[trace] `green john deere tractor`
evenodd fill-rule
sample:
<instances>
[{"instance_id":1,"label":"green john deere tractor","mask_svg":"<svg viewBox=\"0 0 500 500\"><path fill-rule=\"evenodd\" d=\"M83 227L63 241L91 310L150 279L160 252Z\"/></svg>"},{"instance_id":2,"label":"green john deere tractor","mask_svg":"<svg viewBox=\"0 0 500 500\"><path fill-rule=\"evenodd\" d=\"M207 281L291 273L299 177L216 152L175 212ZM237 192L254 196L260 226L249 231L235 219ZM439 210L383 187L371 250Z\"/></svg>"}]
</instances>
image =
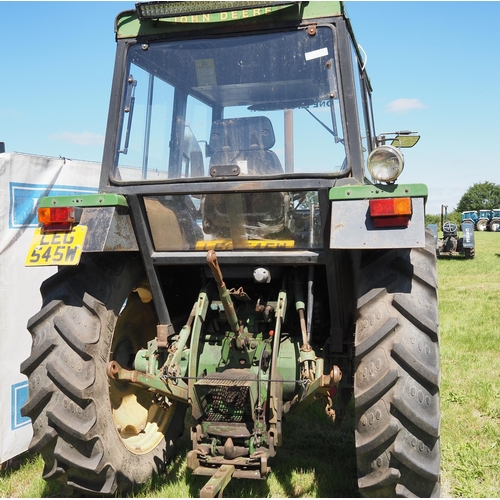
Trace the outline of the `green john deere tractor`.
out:
<instances>
[{"instance_id":1,"label":"green john deere tractor","mask_svg":"<svg viewBox=\"0 0 500 500\"><path fill-rule=\"evenodd\" d=\"M186 459L192 473L209 476L202 496L220 494L231 477L265 479L281 455L283 417L321 398L332 417L342 418L347 404L353 398L359 491L366 496L439 496L440 450L439 345L436 259L432 233L425 231L426 185L396 183L403 168L402 148L414 146L419 136L407 131L375 135L370 86L362 54L340 2L276 2L147 2L116 18L117 47L99 195L51 196L40 199L39 222L26 265L56 265L60 270L42 284L43 308L27 324L33 338L32 352L20 369L29 377L29 397L22 412L31 418L34 434L29 450L40 453L45 461L44 477L90 495L123 493L162 471L184 429L185 412L189 408L192 448Z\"/></svg>"}]
</instances>

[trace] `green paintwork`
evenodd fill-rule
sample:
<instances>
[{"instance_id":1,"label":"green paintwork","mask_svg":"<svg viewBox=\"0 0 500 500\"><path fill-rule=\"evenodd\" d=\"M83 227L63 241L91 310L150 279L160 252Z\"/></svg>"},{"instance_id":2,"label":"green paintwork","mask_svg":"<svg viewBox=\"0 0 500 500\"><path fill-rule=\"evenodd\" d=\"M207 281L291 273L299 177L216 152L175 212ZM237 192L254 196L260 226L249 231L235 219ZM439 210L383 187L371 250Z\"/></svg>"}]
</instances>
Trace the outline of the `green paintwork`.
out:
<instances>
[{"instance_id":1,"label":"green paintwork","mask_svg":"<svg viewBox=\"0 0 500 500\"><path fill-rule=\"evenodd\" d=\"M168 364L167 373L177 374L181 373L179 369L186 345L188 341L191 332L191 328L189 325L185 325L182 329L179 335L179 338L176 344L176 349L173 356L169 357Z\"/></svg>"},{"instance_id":2,"label":"green paintwork","mask_svg":"<svg viewBox=\"0 0 500 500\"><path fill-rule=\"evenodd\" d=\"M123 195L111 194L86 194L82 195L50 196L40 198L39 208L60 207L68 206L83 207L115 206L128 206L128 203L126 199Z\"/></svg>"},{"instance_id":3,"label":"green paintwork","mask_svg":"<svg viewBox=\"0 0 500 500\"><path fill-rule=\"evenodd\" d=\"M198 299L196 305L196 311L191 334L190 353L188 364L188 374L190 378L188 380L188 392L191 403L192 414L193 418L200 418L203 414L201 403L198 399L194 387L195 380L194 379L197 375L199 352L201 346L200 337L203 325L205 320L209 305L209 301L207 293L205 291L201 291L198 296Z\"/></svg>"},{"instance_id":4,"label":"green paintwork","mask_svg":"<svg viewBox=\"0 0 500 500\"><path fill-rule=\"evenodd\" d=\"M343 2L334 1L330 2L315 1L313 2L291 2L285 5L267 6L264 1L259 15L255 15L253 7L249 9L242 3L241 7L226 11L216 12L215 9L205 15L197 14L195 9L197 2L189 2L195 14L174 17L157 20L139 20L135 10L121 13L116 18L116 39L133 38L139 35L155 35L190 30L195 31L208 26L216 26L221 23L232 23L236 24L254 22L260 27L265 23L270 23L277 20L286 21L332 17L344 15ZM300 8L289 8L291 4L300 5Z\"/></svg>"},{"instance_id":5,"label":"green paintwork","mask_svg":"<svg viewBox=\"0 0 500 500\"><path fill-rule=\"evenodd\" d=\"M222 465L219 447L233 446L225 438L234 434L235 446L247 448L250 457L259 449L267 449L268 443L262 436L272 433L274 446L282 444L281 423L283 414L310 404L317 399L326 396L331 384L329 378L324 376L324 363L322 358L317 358L314 350L300 348L301 336L281 338L281 329L287 308L287 291L281 291L276 302L268 302L275 312L274 335L270 329L273 325L262 319L255 303L241 304L238 310L240 330L212 331L213 321L219 314L223 322L228 320L221 300L210 301L208 294L202 289L192 309L193 324L188 323L172 341L168 350L160 348L156 339L149 342L147 349L138 350L132 371L119 367L113 375L114 380L141 386L169 400L190 404L197 440L194 446L211 447L214 457L209 454L197 455L195 460L188 459L189 467L197 474L196 469ZM249 462L248 456L234 456L230 460L235 469L254 471L257 478L267 473L267 464L255 457ZM304 379L302 375L307 364L315 378ZM216 480L207 485L223 488L225 482ZM239 436L242 428L252 430L251 434ZM263 328L256 332L259 322ZM264 412L267 406L270 416Z\"/></svg>"},{"instance_id":6,"label":"green paintwork","mask_svg":"<svg viewBox=\"0 0 500 500\"><path fill-rule=\"evenodd\" d=\"M428 194L428 190L426 184L403 184L399 185L393 184L388 185L355 185L334 187L329 190L329 199L332 201L337 201L354 200L380 198L409 197L420 197L427 198Z\"/></svg>"},{"instance_id":7,"label":"green paintwork","mask_svg":"<svg viewBox=\"0 0 500 500\"><path fill-rule=\"evenodd\" d=\"M148 349L140 349L136 354L134 362L134 369L140 372L144 373L148 373L150 355L155 353L151 353Z\"/></svg>"},{"instance_id":8,"label":"green paintwork","mask_svg":"<svg viewBox=\"0 0 500 500\"><path fill-rule=\"evenodd\" d=\"M122 382L129 382L141 386L165 396L169 399L175 400L184 403L188 402L188 390L187 386L183 381L178 379L174 380L162 380L159 376L150 374L139 370L128 370L120 367L114 376L114 380ZM137 362L138 366L145 368L149 361L145 359ZM139 356L145 356L146 352L141 352Z\"/></svg>"}]
</instances>

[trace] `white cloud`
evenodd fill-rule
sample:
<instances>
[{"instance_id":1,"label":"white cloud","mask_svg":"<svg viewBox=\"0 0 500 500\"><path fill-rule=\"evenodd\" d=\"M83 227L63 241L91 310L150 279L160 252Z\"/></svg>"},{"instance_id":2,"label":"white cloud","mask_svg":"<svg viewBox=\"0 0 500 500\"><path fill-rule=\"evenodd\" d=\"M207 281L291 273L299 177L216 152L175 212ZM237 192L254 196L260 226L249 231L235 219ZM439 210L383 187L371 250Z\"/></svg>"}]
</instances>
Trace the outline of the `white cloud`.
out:
<instances>
[{"instance_id":1,"label":"white cloud","mask_svg":"<svg viewBox=\"0 0 500 500\"><path fill-rule=\"evenodd\" d=\"M68 143L72 144L83 145L102 145L104 142L104 136L90 132L75 133L71 132L63 132L58 134L54 134L50 136L50 139L55 140L61 140Z\"/></svg>"},{"instance_id":2,"label":"white cloud","mask_svg":"<svg viewBox=\"0 0 500 500\"><path fill-rule=\"evenodd\" d=\"M386 108L388 112L405 112L410 110L426 108L427 106L425 105L418 99L401 98L390 102Z\"/></svg>"}]
</instances>

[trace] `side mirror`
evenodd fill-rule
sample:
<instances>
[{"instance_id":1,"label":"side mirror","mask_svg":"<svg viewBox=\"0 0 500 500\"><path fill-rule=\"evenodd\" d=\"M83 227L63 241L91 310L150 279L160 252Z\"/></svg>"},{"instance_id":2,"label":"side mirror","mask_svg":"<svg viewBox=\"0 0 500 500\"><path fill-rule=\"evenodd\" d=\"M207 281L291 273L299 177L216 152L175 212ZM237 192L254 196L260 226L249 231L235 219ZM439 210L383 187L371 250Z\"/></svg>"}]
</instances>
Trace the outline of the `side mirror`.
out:
<instances>
[{"instance_id":1,"label":"side mirror","mask_svg":"<svg viewBox=\"0 0 500 500\"><path fill-rule=\"evenodd\" d=\"M420 137L417 132L405 131L401 131L388 133L379 134L376 138L377 145L385 145L387 141L391 141L390 145L399 149L402 148L411 148L419 141ZM386 136L394 136L392 139Z\"/></svg>"},{"instance_id":2,"label":"side mirror","mask_svg":"<svg viewBox=\"0 0 500 500\"><path fill-rule=\"evenodd\" d=\"M392 146L400 148L411 148L419 141L420 137L419 135L409 135L398 133L391 143Z\"/></svg>"}]
</instances>

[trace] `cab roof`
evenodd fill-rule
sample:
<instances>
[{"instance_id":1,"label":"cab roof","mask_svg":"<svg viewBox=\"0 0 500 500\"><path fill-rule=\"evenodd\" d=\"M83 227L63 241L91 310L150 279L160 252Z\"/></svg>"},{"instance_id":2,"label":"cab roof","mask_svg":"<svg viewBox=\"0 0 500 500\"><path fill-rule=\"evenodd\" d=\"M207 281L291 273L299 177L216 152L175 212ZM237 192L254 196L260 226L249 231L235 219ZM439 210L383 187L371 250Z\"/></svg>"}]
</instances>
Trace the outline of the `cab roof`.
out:
<instances>
[{"instance_id":1,"label":"cab roof","mask_svg":"<svg viewBox=\"0 0 500 500\"><path fill-rule=\"evenodd\" d=\"M194 31L208 27L214 27L222 23L245 24L266 24L278 21L298 21L319 18L327 18L345 15L343 2L334 1L291 2L286 0L252 1L165 1L136 3L136 9L120 13L117 17L115 23L116 40L126 38L135 38L143 35L147 36L164 34L190 30Z\"/></svg>"}]
</instances>

